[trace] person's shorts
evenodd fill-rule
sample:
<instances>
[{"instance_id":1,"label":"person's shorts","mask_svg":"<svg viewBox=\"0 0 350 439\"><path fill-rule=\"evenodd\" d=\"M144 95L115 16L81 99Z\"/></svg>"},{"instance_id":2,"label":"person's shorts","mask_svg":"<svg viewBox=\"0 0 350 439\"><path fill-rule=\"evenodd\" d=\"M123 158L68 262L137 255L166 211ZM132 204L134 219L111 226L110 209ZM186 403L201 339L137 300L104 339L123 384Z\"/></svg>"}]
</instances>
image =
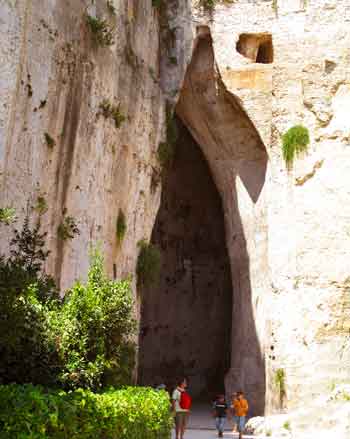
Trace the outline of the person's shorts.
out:
<instances>
[{"instance_id":1,"label":"person's shorts","mask_svg":"<svg viewBox=\"0 0 350 439\"><path fill-rule=\"evenodd\" d=\"M245 428L246 418L245 416L236 416L236 420L237 428L239 432L243 432Z\"/></svg>"},{"instance_id":2,"label":"person's shorts","mask_svg":"<svg viewBox=\"0 0 350 439\"><path fill-rule=\"evenodd\" d=\"M188 417L188 412L176 412L175 419L175 423L177 428L182 428L186 427L186 425Z\"/></svg>"}]
</instances>

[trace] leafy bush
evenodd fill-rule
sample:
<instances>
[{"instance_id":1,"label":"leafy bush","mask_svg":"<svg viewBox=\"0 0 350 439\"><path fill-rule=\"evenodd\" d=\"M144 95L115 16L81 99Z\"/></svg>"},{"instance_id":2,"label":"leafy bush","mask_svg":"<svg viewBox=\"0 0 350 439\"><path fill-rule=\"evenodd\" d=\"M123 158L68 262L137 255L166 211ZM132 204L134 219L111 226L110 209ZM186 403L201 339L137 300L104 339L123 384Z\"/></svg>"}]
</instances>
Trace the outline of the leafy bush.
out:
<instances>
[{"instance_id":1,"label":"leafy bush","mask_svg":"<svg viewBox=\"0 0 350 439\"><path fill-rule=\"evenodd\" d=\"M122 112L120 106L120 104L116 105L112 105L107 99L105 99L101 102L100 106L101 112L102 110L102 115L106 118L110 118L114 120L115 126L116 128L120 128L121 124L126 120L126 118Z\"/></svg>"},{"instance_id":2,"label":"leafy bush","mask_svg":"<svg viewBox=\"0 0 350 439\"><path fill-rule=\"evenodd\" d=\"M137 265L137 280L139 285L142 284L145 286L148 286L155 283L159 278L161 259L160 253L157 247L143 240L139 242L140 251L138 256Z\"/></svg>"},{"instance_id":3,"label":"leafy bush","mask_svg":"<svg viewBox=\"0 0 350 439\"><path fill-rule=\"evenodd\" d=\"M124 212L120 209L119 208L118 216L116 224L116 233L118 242L120 243L123 239L125 235L127 229L126 220Z\"/></svg>"},{"instance_id":4,"label":"leafy bush","mask_svg":"<svg viewBox=\"0 0 350 439\"><path fill-rule=\"evenodd\" d=\"M133 302L129 281L110 281L105 275L103 269L103 258L96 250L93 255L86 285L78 283L66 294L63 306L56 314L52 312L51 319L52 331L58 341L58 351L59 357L64 366L59 377L60 382L68 388L85 387L95 389L107 384L119 385L131 382L131 374L133 369L135 352L134 345L130 338L135 333L136 325L133 316Z\"/></svg>"},{"instance_id":5,"label":"leafy bush","mask_svg":"<svg viewBox=\"0 0 350 439\"><path fill-rule=\"evenodd\" d=\"M59 238L63 240L73 239L75 235L79 235L80 233L79 229L74 218L72 216L68 216L63 219L63 220L59 225L57 229L57 233Z\"/></svg>"},{"instance_id":6,"label":"leafy bush","mask_svg":"<svg viewBox=\"0 0 350 439\"><path fill-rule=\"evenodd\" d=\"M6 207L4 208L0 208L0 223L2 223L6 225L10 225L15 219L16 210L14 208Z\"/></svg>"},{"instance_id":7,"label":"leafy bush","mask_svg":"<svg viewBox=\"0 0 350 439\"><path fill-rule=\"evenodd\" d=\"M38 196L36 205L35 206L35 210L40 214L38 215L42 215L47 212L48 208L47 202L43 196Z\"/></svg>"},{"instance_id":8,"label":"leafy bush","mask_svg":"<svg viewBox=\"0 0 350 439\"><path fill-rule=\"evenodd\" d=\"M42 267L49 253L44 249L46 233L40 233L40 218L32 229L27 216L21 231L14 230L14 237L10 243L11 257L0 256L0 374L3 383L18 382L16 383L60 384L68 388L82 387L97 388L107 384L120 385L130 383L134 364L135 349L130 337L134 335L136 326L133 316L133 304L129 281L109 281L103 271L103 259L97 251L93 256L91 267L86 285L78 283L67 293L63 302L59 299L53 279L44 273Z\"/></svg>"},{"instance_id":9,"label":"leafy bush","mask_svg":"<svg viewBox=\"0 0 350 439\"><path fill-rule=\"evenodd\" d=\"M42 266L49 253L44 249L46 233L40 233L40 218L32 229L27 216L21 231L15 230L14 237L10 242L10 256L7 260L4 256L0 256L0 374L2 383L16 382L20 383L29 382L46 384L55 382L57 371L57 357L54 344L49 336L49 328L46 316L50 309L54 307L58 296L53 279L42 272Z\"/></svg>"},{"instance_id":10,"label":"leafy bush","mask_svg":"<svg viewBox=\"0 0 350 439\"><path fill-rule=\"evenodd\" d=\"M109 24L107 20L100 19L92 16L86 13L86 22L90 31L92 35L93 41L98 45L102 47L110 46L114 44L114 30Z\"/></svg>"},{"instance_id":11,"label":"leafy bush","mask_svg":"<svg viewBox=\"0 0 350 439\"><path fill-rule=\"evenodd\" d=\"M169 408L169 396L163 391L158 392L147 388L127 388L120 390L111 390L101 394L95 394L88 390L78 390L73 392L53 391L45 392L41 387L10 385L0 387L0 430L2 439L24 438L47 439L131 439L170 439L172 420Z\"/></svg>"},{"instance_id":12,"label":"leafy bush","mask_svg":"<svg viewBox=\"0 0 350 439\"><path fill-rule=\"evenodd\" d=\"M282 149L283 157L288 167L291 167L293 163L296 156L301 153L307 150L310 140L308 129L301 125L295 125L286 132L282 137Z\"/></svg>"}]
</instances>

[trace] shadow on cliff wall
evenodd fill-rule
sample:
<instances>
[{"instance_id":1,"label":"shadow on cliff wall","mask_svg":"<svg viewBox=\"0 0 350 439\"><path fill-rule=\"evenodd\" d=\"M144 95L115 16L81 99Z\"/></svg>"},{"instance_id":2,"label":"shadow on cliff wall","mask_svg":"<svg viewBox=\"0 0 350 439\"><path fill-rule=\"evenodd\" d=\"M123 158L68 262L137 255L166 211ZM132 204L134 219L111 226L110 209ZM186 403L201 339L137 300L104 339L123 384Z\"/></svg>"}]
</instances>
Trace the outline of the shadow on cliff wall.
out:
<instances>
[{"instance_id":1,"label":"shadow on cliff wall","mask_svg":"<svg viewBox=\"0 0 350 439\"><path fill-rule=\"evenodd\" d=\"M236 98L226 90L216 67L210 32L202 28L195 47L192 60L188 68L180 98L176 110L180 117L200 146L208 163L222 199L225 218L227 247L230 257L233 286L232 335L232 350L230 370L225 379L227 395L235 390L244 389L251 403L250 415L264 414L265 406L266 380L265 363L260 341L265 334L258 334L256 317L259 313L259 292L263 292L264 277L268 275L266 262L267 248L266 207L263 188L265 184L268 156L259 134Z\"/></svg>"},{"instance_id":2,"label":"shadow on cliff wall","mask_svg":"<svg viewBox=\"0 0 350 439\"><path fill-rule=\"evenodd\" d=\"M229 255L227 251L223 210L220 195L213 180L210 170L200 148L183 124L177 119L178 136L174 157L163 173L163 183L161 204L153 230L151 242L159 248L162 262L159 283L149 288L141 288L141 318L139 383L147 385L156 385L162 382L171 386L178 376L188 376L192 396L204 398L208 400L218 392L224 392L224 377L228 370L231 356L232 284Z\"/></svg>"}]
</instances>

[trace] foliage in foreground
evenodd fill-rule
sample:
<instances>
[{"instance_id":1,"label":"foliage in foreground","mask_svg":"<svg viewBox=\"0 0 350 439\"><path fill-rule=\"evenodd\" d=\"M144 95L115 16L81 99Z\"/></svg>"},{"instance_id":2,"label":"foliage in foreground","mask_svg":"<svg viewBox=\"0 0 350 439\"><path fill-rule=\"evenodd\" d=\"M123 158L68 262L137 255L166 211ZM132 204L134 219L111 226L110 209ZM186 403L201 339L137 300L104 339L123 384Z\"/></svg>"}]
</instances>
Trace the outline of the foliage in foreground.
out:
<instances>
[{"instance_id":1,"label":"foliage in foreground","mask_svg":"<svg viewBox=\"0 0 350 439\"><path fill-rule=\"evenodd\" d=\"M133 303L129 281L111 281L105 276L103 268L103 259L97 250L93 255L87 283L83 284L78 283L66 294L64 303L59 312L51 315L51 327L58 340L58 352L64 366L59 378L61 383L69 387L84 387L96 389L106 384L120 385L131 382L131 373L133 369L134 353L134 346L130 339L136 328L136 324L133 318Z\"/></svg>"},{"instance_id":2,"label":"foliage in foreground","mask_svg":"<svg viewBox=\"0 0 350 439\"><path fill-rule=\"evenodd\" d=\"M133 302L129 281L111 281L105 276L103 268L103 259L97 251L92 256L91 266L86 284L77 283L66 295L63 301L59 298L53 279L43 272L43 266L49 253L45 248L46 233L40 233L40 218L32 228L28 216L21 231L14 230L14 236L10 243L10 257L0 256L0 384L13 383L29 383L48 385L62 385L66 388L86 387L96 389L108 384L123 385L131 382L135 351L131 338L134 334L136 325L133 316Z\"/></svg>"},{"instance_id":3,"label":"foliage in foreground","mask_svg":"<svg viewBox=\"0 0 350 439\"><path fill-rule=\"evenodd\" d=\"M73 392L55 391L46 392L40 387L35 387L31 385L9 385L0 387L0 423L1 439L29 438L42 439L128 439L132 438L143 439L169 439L172 423L169 407L169 397L165 391L160 392L145 388L127 388L119 390L110 390L101 394L95 394L88 390L79 389Z\"/></svg>"},{"instance_id":4,"label":"foliage in foreground","mask_svg":"<svg viewBox=\"0 0 350 439\"><path fill-rule=\"evenodd\" d=\"M40 219L32 229L26 217L21 231L15 230L14 235L10 242L10 258L0 257L0 382L27 382L51 384L55 382L54 376L57 372L57 357L53 340L49 336L47 315L58 297L53 279L42 272L42 266L49 254L44 248L46 234L40 232Z\"/></svg>"}]
</instances>

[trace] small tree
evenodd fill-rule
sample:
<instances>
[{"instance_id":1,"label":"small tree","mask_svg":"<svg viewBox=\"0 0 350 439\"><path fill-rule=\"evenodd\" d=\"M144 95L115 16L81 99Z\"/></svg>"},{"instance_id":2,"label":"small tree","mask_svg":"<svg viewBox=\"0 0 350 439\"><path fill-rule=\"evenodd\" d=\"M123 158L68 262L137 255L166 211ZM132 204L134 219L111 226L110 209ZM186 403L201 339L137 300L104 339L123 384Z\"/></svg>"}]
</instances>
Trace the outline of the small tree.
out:
<instances>
[{"instance_id":1,"label":"small tree","mask_svg":"<svg viewBox=\"0 0 350 439\"><path fill-rule=\"evenodd\" d=\"M27 215L21 230L14 230L14 236L10 242L10 257L0 256L0 382L7 383L11 382L24 383L28 382L46 384L54 384L57 373L57 359L54 342L49 336L47 313L58 297L53 279L43 272L43 265L49 253L45 248L46 233L40 233L40 218L32 229Z\"/></svg>"},{"instance_id":2,"label":"small tree","mask_svg":"<svg viewBox=\"0 0 350 439\"><path fill-rule=\"evenodd\" d=\"M69 388L82 387L97 389L107 383L117 385L130 383L134 362L135 350L132 340L136 327L133 315L133 301L129 281L112 281L106 278L103 268L103 259L98 250L94 251L91 258L91 264L86 284L77 283L66 295L64 305L53 321L53 325L56 329L56 339L59 340L58 344L59 356L64 366L59 378L63 385Z\"/></svg>"}]
</instances>

